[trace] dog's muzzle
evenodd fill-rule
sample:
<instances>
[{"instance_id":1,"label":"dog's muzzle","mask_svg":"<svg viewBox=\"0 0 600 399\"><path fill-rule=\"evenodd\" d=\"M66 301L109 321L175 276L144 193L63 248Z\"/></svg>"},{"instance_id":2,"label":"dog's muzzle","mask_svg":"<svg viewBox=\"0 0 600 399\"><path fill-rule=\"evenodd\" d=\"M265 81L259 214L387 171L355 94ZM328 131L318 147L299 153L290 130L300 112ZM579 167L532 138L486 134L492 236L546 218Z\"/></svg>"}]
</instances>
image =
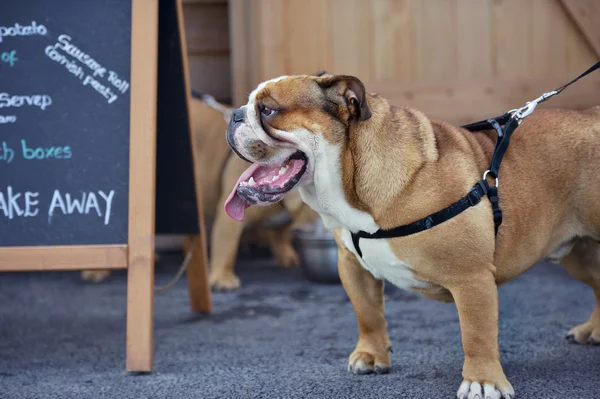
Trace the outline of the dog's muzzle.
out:
<instances>
[{"instance_id":1,"label":"dog's muzzle","mask_svg":"<svg viewBox=\"0 0 600 399\"><path fill-rule=\"evenodd\" d=\"M234 137L236 129L244 122L245 116L245 111L243 108L239 108L233 111L232 117L227 128L226 135L226 139L229 146L235 153L239 157L248 162L253 163L245 157L236 149Z\"/></svg>"}]
</instances>

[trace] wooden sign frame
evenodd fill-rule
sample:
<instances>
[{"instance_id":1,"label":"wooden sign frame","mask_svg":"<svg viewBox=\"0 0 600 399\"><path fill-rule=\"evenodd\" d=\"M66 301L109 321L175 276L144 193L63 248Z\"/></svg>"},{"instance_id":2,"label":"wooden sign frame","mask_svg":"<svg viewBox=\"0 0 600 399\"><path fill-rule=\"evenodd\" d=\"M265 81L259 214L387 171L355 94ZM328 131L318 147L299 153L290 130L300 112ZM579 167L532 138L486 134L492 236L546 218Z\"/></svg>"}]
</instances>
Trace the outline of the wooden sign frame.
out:
<instances>
[{"instance_id":1,"label":"wooden sign frame","mask_svg":"<svg viewBox=\"0 0 600 399\"><path fill-rule=\"evenodd\" d=\"M0 272L15 271L38 271L127 269L127 315L126 370L132 372L152 372L153 352L153 326L156 169L156 137L158 68L159 0L132 0L131 33L130 124L128 231L128 243L121 245L36 246L0 248ZM191 102L181 0L171 0L176 2L181 51L184 70L191 145L193 158L200 234L190 238L194 242L192 258L187 270L191 310L196 311L209 311L211 307L204 219L198 171L195 166L197 158L191 127L190 106Z\"/></svg>"}]
</instances>

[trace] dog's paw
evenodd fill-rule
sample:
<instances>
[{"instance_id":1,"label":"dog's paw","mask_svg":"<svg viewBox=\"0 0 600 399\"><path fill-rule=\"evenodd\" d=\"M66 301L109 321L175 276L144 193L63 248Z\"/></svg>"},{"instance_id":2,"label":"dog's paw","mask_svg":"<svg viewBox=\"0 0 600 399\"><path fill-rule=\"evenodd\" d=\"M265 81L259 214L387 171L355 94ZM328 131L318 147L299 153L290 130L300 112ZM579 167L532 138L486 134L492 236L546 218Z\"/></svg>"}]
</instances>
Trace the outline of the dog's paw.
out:
<instances>
[{"instance_id":1,"label":"dog's paw","mask_svg":"<svg viewBox=\"0 0 600 399\"><path fill-rule=\"evenodd\" d=\"M235 274L231 274L227 273L227 274L210 275L209 281L211 288L215 291L231 291L240 288L241 284L240 280Z\"/></svg>"},{"instance_id":2,"label":"dog's paw","mask_svg":"<svg viewBox=\"0 0 600 399\"><path fill-rule=\"evenodd\" d=\"M286 248L276 255L276 263L279 267L284 268L288 268L297 267L300 263L299 256L293 248L289 247L290 248Z\"/></svg>"},{"instance_id":3,"label":"dog's paw","mask_svg":"<svg viewBox=\"0 0 600 399\"><path fill-rule=\"evenodd\" d=\"M110 275L110 271L106 270L85 270L81 272L81 279L85 281L91 281L89 282L99 283L107 279Z\"/></svg>"},{"instance_id":4,"label":"dog's paw","mask_svg":"<svg viewBox=\"0 0 600 399\"><path fill-rule=\"evenodd\" d=\"M391 363L389 354L381 355L374 355L370 353L362 351L355 351L349 356L348 371L349 371L355 374L369 374L373 373L380 374L385 374L390 372L391 368Z\"/></svg>"},{"instance_id":5,"label":"dog's paw","mask_svg":"<svg viewBox=\"0 0 600 399\"><path fill-rule=\"evenodd\" d=\"M596 345L600 345L600 323L594 323L589 321L585 323L575 327L568 332L566 338L570 343L583 344Z\"/></svg>"},{"instance_id":6,"label":"dog's paw","mask_svg":"<svg viewBox=\"0 0 600 399\"><path fill-rule=\"evenodd\" d=\"M508 381L506 383L507 385L502 388L500 388L493 384L481 383L476 381L472 382L464 379L457 392L457 399L510 399L514 398L514 390Z\"/></svg>"}]
</instances>

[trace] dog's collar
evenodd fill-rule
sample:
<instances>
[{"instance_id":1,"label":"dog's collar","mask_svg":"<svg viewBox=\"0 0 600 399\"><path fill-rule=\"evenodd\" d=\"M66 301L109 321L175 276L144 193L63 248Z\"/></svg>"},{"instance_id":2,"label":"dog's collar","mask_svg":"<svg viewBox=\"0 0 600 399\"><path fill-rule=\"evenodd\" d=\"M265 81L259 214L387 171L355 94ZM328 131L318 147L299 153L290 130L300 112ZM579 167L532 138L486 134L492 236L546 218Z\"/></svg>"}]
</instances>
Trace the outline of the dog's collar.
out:
<instances>
[{"instance_id":1,"label":"dog's collar","mask_svg":"<svg viewBox=\"0 0 600 399\"><path fill-rule=\"evenodd\" d=\"M529 102L522 108L512 110L500 116L462 126L464 128L472 132L493 129L497 131L497 138L489 168L484 174L482 179L470 190L468 194L444 209L415 222L387 230L379 230L374 233L369 233L361 231L351 233L353 244L358 255L363 257L359 245L360 238L373 239L403 237L430 229L456 216L469 208L478 204L486 194L492 205L495 230L496 236L502 221L502 212L499 206L498 187L498 176L500 165L509 145L511 135L524 119L532 113L538 104L559 93L567 87L593 71L600 68L600 61L568 83ZM495 186L491 187L487 180L488 173L496 182Z\"/></svg>"}]
</instances>

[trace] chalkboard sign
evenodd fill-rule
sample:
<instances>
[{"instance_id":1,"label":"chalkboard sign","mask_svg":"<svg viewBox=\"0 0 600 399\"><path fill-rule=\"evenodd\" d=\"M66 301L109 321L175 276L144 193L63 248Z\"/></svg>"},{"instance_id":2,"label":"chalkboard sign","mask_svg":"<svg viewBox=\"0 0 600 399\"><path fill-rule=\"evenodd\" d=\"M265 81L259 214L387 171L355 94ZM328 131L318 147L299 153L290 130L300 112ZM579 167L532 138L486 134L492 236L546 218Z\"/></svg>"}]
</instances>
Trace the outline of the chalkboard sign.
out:
<instances>
[{"instance_id":1,"label":"chalkboard sign","mask_svg":"<svg viewBox=\"0 0 600 399\"><path fill-rule=\"evenodd\" d=\"M17 0L0 10L0 271L128 269L127 328L127 371L143 372L152 371L155 216L161 220L159 229L170 233L191 234L192 255L187 268L190 302L193 311L210 311L211 305L207 274L206 246L199 180L189 118L190 93L181 0L109 0L93 1L71 0ZM160 126L160 149L157 149L157 122ZM157 154L161 161L157 171ZM156 100L159 86L161 99ZM156 188L161 192L158 202Z\"/></svg>"},{"instance_id":2,"label":"chalkboard sign","mask_svg":"<svg viewBox=\"0 0 600 399\"><path fill-rule=\"evenodd\" d=\"M0 19L0 246L33 246L123 244L128 242L129 140L131 27L131 2L123 0L86 1L76 0L63 0L59 2L18 0L1 8Z\"/></svg>"}]
</instances>

